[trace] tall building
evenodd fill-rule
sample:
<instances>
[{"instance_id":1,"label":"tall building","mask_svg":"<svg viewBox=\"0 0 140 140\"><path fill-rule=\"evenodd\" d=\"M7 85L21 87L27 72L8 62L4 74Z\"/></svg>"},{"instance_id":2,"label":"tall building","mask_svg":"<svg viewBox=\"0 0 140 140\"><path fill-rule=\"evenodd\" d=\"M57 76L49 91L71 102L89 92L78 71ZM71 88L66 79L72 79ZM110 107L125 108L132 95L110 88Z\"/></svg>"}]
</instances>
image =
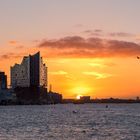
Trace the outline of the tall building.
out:
<instances>
[{"instance_id":1,"label":"tall building","mask_svg":"<svg viewBox=\"0 0 140 140\"><path fill-rule=\"evenodd\" d=\"M7 77L4 72L0 72L0 89L7 89Z\"/></svg>"},{"instance_id":2,"label":"tall building","mask_svg":"<svg viewBox=\"0 0 140 140\"><path fill-rule=\"evenodd\" d=\"M47 68L45 64L43 62L42 57L40 57L40 52L37 53L33 55L25 56L24 57L21 63L22 64L16 64L12 67L11 68L11 84L12 88L21 87L21 88L24 87L40 87L47 88Z\"/></svg>"}]
</instances>

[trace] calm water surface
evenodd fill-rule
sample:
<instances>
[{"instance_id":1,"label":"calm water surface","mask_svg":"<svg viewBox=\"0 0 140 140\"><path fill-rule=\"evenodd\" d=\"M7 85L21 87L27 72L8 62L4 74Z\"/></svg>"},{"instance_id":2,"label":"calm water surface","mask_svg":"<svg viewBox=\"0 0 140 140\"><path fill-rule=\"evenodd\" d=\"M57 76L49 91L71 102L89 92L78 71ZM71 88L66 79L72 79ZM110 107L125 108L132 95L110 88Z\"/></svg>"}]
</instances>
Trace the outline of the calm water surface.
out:
<instances>
[{"instance_id":1,"label":"calm water surface","mask_svg":"<svg viewBox=\"0 0 140 140\"><path fill-rule=\"evenodd\" d=\"M62 105L28 106L0 106L0 140L140 140L140 104L109 104L109 108L105 108L106 104L86 104L80 105L68 104L66 105Z\"/></svg>"}]
</instances>

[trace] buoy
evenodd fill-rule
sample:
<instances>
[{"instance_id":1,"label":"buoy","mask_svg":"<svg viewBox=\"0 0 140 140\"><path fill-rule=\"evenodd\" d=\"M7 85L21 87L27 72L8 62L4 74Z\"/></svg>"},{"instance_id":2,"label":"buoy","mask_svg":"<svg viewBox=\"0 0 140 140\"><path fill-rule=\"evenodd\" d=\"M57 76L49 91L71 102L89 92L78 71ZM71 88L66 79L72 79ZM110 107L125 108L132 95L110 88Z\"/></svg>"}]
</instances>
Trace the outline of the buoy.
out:
<instances>
[{"instance_id":1,"label":"buoy","mask_svg":"<svg viewBox=\"0 0 140 140\"><path fill-rule=\"evenodd\" d=\"M108 108L108 105L106 105L106 108Z\"/></svg>"},{"instance_id":2,"label":"buoy","mask_svg":"<svg viewBox=\"0 0 140 140\"><path fill-rule=\"evenodd\" d=\"M86 133L86 131L84 130L81 132Z\"/></svg>"},{"instance_id":3,"label":"buoy","mask_svg":"<svg viewBox=\"0 0 140 140\"><path fill-rule=\"evenodd\" d=\"M73 111L73 113L77 113L77 111Z\"/></svg>"}]
</instances>

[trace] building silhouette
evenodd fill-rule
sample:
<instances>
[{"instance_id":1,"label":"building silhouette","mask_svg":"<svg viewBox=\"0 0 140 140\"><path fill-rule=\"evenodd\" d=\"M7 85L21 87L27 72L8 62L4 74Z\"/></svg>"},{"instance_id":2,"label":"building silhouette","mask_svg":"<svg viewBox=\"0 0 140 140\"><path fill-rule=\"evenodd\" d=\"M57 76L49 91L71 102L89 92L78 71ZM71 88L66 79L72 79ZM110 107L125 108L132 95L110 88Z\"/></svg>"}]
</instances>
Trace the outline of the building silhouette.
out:
<instances>
[{"instance_id":1,"label":"building silhouette","mask_svg":"<svg viewBox=\"0 0 140 140\"><path fill-rule=\"evenodd\" d=\"M12 88L21 87L42 87L46 88L47 86L47 68L45 64L43 62L42 57L40 57L40 52L37 53L33 55L25 56L24 57L21 63L22 64L16 64L12 67L11 68L11 84Z\"/></svg>"},{"instance_id":2,"label":"building silhouette","mask_svg":"<svg viewBox=\"0 0 140 140\"><path fill-rule=\"evenodd\" d=\"M62 94L52 91L52 85L50 85L49 92L47 94L47 103L49 104L53 104L62 103L62 97L63 99Z\"/></svg>"},{"instance_id":3,"label":"building silhouette","mask_svg":"<svg viewBox=\"0 0 140 140\"><path fill-rule=\"evenodd\" d=\"M0 89L7 89L7 77L4 72L0 72Z\"/></svg>"},{"instance_id":4,"label":"building silhouette","mask_svg":"<svg viewBox=\"0 0 140 140\"><path fill-rule=\"evenodd\" d=\"M31 103L35 104L38 103L43 100L47 99L47 68L43 61L42 57L40 57L40 52L37 53L33 55L25 56L24 56L22 61L21 64L16 64L12 67L11 68L11 85L15 92L18 101L24 103L22 104L27 104Z\"/></svg>"},{"instance_id":5,"label":"building silhouette","mask_svg":"<svg viewBox=\"0 0 140 140\"><path fill-rule=\"evenodd\" d=\"M80 98L80 102L81 101L85 103L91 102L90 101L90 96L81 96Z\"/></svg>"},{"instance_id":6,"label":"building silhouette","mask_svg":"<svg viewBox=\"0 0 140 140\"><path fill-rule=\"evenodd\" d=\"M6 76L4 72L0 72L0 105L4 104L8 104L11 103L11 102L14 98L13 94L13 90L12 89L8 89L7 86L7 74Z\"/></svg>"}]
</instances>

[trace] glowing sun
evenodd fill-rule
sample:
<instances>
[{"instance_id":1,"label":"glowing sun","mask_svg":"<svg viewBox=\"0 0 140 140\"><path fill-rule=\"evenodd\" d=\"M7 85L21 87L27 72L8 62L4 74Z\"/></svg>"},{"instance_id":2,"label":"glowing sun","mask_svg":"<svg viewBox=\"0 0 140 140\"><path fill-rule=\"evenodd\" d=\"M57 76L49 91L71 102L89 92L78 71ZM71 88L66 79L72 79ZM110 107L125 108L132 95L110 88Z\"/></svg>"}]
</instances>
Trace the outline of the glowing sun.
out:
<instances>
[{"instance_id":1,"label":"glowing sun","mask_svg":"<svg viewBox=\"0 0 140 140\"><path fill-rule=\"evenodd\" d=\"M77 99L79 100L81 96L82 98L82 95L77 95L76 98Z\"/></svg>"}]
</instances>

